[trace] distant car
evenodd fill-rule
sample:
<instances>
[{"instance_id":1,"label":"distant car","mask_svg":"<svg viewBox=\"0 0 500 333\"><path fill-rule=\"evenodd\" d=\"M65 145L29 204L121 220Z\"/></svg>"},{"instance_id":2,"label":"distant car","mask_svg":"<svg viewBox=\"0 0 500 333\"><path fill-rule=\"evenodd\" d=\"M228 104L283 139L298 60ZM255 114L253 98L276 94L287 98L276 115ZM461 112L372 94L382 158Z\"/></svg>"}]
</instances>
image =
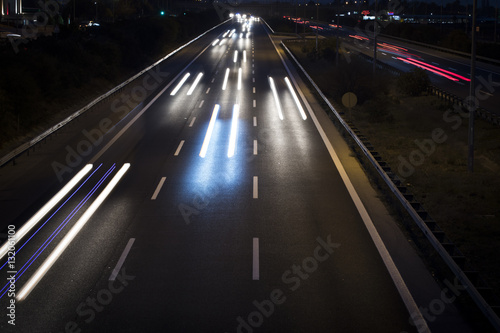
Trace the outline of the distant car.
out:
<instances>
[{"instance_id":1,"label":"distant car","mask_svg":"<svg viewBox=\"0 0 500 333\"><path fill-rule=\"evenodd\" d=\"M79 25L79 29L84 30L89 27L99 27L100 25L99 23L92 21L81 21L83 22Z\"/></svg>"}]
</instances>

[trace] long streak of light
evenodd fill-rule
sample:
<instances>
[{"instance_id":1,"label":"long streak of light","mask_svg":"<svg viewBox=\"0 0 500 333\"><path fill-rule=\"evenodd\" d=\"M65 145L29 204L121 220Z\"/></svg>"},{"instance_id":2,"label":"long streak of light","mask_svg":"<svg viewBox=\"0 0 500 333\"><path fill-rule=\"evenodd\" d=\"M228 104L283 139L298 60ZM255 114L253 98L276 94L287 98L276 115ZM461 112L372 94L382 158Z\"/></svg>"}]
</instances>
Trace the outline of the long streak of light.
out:
<instances>
[{"instance_id":1,"label":"long streak of light","mask_svg":"<svg viewBox=\"0 0 500 333\"><path fill-rule=\"evenodd\" d=\"M240 90L241 90L242 84L242 68L240 67L238 71L238 78L237 89Z\"/></svg>"},{"instance_id":2,"label":"long streak of light","mask_svg":"<svg viewBox=\"0 0 500 333\"><path fill-rule=\"evenodd\" d=\"M218 44L219 43L219 39L218 39L214 40L214 42L212 44L212 46L214 46Z\"/></svg>"},{"instance_id":3,"label":"long streak of light","mask_svg":"<svg viewBox=\"0 0 500 333\"><path fill-rule=\"evenodd\" d=\"M276 108L277 108L280 120L283 120L283 115L279 99L275 85L273 80L272 77L269 77L269 81L273 95L275 100Z\"/></svg>"},{"instance_id":4,"label":"long streak of light","mask_svg":"<svg viewBox=\"0 0 500 333\"><path fill-rule=\"evenodd\" d=\"M22 288L17 296L18 301L25 299L55 262L77 235L91 217L104 201L130 167L130 163L125 163L87 210L65 236L54 250Z\"/></svg>"},{"instance_id":5,"label":"long streak of light","mask_svg":"<svg viewBox=\"0 0 500 333\"><path fill-rule=\"evenodd\" d=\"M246 62L246 50L244 50L243 53L243 62Z\"/></svg>"},{"instance_id":6,"label":"long streak of light","mask_svg":"<svg viewBox=\"0 0 500 333\"><path fill-rule=\"evenodd\" d=\"M239 51L235 50L234 55L233 62L236 63L238 58L238 52Z\"/></svg>"},{"instance_id":7,"label":"long streak of light","mask_svg":"<svg viewBox=\"0 0 500 333\"><path fill-rule=\"evenodd\" d=\"M16 232L15 239L7 241L0 249L0 258L7 254L10 245L14 245L26 235L35 225L67 195L72 188L78 184L81 180L92 168L92 164L88 164L79 172L49 201L34 215ZM14 240L14 244L8 244L13 242Z\"/></svg>"},{"instance_id":8,"label":"long streak of light","mask_svg":"<svg viewBox=\"0 0 500 333\"><path fill-rule=\"evenodd\" d=\"M431 68L426 65L424 65L414 62L407 58L408 59L398 57L397 59L412 65L416 66L434 73L449 79L453 81L459 81L459 79L453 77L445 74L437 70Z\"/></svg>"},{"instance_id":9,"label":"long streak of light","mask_svg":"<svg viewBox=\"0 0 500 333\"><path fill-rule=\"evenodd\" d=\"M203 158L207 155L206 154L210 140L215 124L219 110L220 106L216 104L213 110L213 111L205 137L199 156Z\"/></svg>"},{"instance_id":10,"label":"long streak of light","mask_svg":"<svg viewBox=\"0 0 500 333\"><path fill-rule=\"evenodd\" d=\"M291 93L299 111L300 112L303 119L304 120L308 119L304 111L296 94L294 90L288 77L285 77L285 81Z\"/></svg>"},{"instance_id":11,"label":"long streak of light","mask_svg":"<svg viewBox=\"0 0 500 333\"><path fill-rule=\"evenodd\" d=\"M226 39L222 39L219 44L219 45L223 45L225 43Z\"/></svg>"},{"instance_id":12,"label":"long streak of light","mask_svg":"<svg viewBox=\"0 0 500 333\"><path fill-rule=\"evenodd\" d=\"M189 77L190 75L190 73L188 73L184 75L184 76L178 84L171 93L170 95L173 96L175 95L185 82Z\"/></svg>"},{"instance_id":13,"label":"long streak of light","mask_svg":"<svg viewBox=\"0 0 500 333\"><path fill-rule=\"evenodd\" d=\"M225 38L230 32L230 30L227 30L223 35L222 37Z\"/></svg>"},{"instance_id":14,"label":"long streak of light","mask_svg":"<svg viewBox=\"0 0 500 333\"><path fill-rule=\"evenodd\" d=\"M200 72L197 76L195 80L191 86L187 93L187 95L192 95L193 92L197 85L201 79L203 75L204 74Z\"/></svg>"},{"instance_id":15,"label":"long streak of light","mask_svg":"<svg viewBox=\"0 0 500 333\"><path fill-rule=\"evenodd\" d=\"M230 71L229 67L228 69L227 67L223 83L222 90L226 90L227 86L228 79Z\"/></svg>"},{"instance_id":16,"label":"long streak of light","mask_svg":"<svg viewBox=\"0 0 500 333\"><path fill-rule=\"evenodd\" d=\"M235 152L236 146L237 132L239 113L239 104L235 104L233 107L233 112L232 119L230 136L228 154L227 153L228 158L229 158L233 157Z\"/></svg>"},{"instance_id":17,"label":"long streak of light","mask_svg":"<svg viewBox=\"0 0 500 333\"><path fill-rule=\"evenodd\" d=\"M470 81L470 79L462 76L458 74L452 72L426 63L415 59L409 58L407 58L407 60L424 65L429 67L440 71L445 73L456 77L466 81Z\"/></svg>"}]
</instances>

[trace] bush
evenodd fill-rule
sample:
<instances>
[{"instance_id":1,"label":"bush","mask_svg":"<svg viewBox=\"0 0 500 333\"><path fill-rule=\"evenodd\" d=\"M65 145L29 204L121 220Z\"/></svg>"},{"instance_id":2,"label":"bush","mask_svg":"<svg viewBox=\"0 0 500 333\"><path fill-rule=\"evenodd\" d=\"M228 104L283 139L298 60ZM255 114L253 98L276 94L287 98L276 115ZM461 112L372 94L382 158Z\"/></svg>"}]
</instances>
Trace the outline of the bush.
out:
<instances>
[{"instance_id":1,"label":"bush","mask_svg":"<svg viewBox=\"0 0 500 333\"><path fill-rule=\"evenodd\" d=\"M409 72L402 74L398 79L397 83L399 88L402 93L411 96L418 96L427 91L430 84L430 80L427 73L424 69L417 68Z\"/></svg>"}]
</instances>

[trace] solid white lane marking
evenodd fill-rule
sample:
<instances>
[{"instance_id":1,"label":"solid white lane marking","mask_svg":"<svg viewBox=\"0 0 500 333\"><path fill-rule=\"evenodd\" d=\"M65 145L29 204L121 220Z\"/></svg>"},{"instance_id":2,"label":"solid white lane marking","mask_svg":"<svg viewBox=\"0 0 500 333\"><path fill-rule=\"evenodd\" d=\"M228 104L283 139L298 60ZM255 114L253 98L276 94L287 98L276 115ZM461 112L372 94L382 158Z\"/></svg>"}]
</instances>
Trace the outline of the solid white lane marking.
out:
<instances>
[{"instance_id":1,"label":"solid white lane marking","mask_svg":"<svg viewBox=\"0 0 500 333\"><path fill-rule=\"evenodd\" d=\"M166 177L162 177L159 182L151 198L151 200L156 200L157 197L162 187L163 186L166 179Z\"/></svg>"},{"instance_id":2,"label":"solid white lane marking","mask_svg":"<svg viewBox=\"0 0 500 333\"><path fill-rule=\"evenodd\" d=\"M346 187L362 218L364 223L368 230L376 246L378 251L381 256L402 299L407 309L408 313L412 314L412 318L414 322L422 323L422 326L418 332L431 332L420 310L408 289L403 279L375 227L371 218L366 210L351 182L331 143L325 133L318 121L311 107L301 91L298 87L297 83L291 74L290 70L287 65L271 37L268 32L268 37L271 41L293 83L302 99L324 143L327 148L334 163L337 168Z\"/></svg>"},{"instance_id":3,"label":"solid white lane marking","mask_svg":"<svg viewBox=\"0 0 500 333\"><path fill-rule=\"evenodd\" d=\"M111 180L108 184L95 200L75 224L64 237L35 273L22 288L17 296L17 300L21 301L26 298L48 271L85 225L95 212L105 200L110 193L130 167L130 163L125 163L115 176Z\"/></svg>"},{"instance_id":4,"label":"solid white lane marking","mask_svg":"<svg viewBox=\"0 0 500 333\"><path fill-rule=\"evenodd\" d=\"M228 152L227 156L230 158L233 157L236 149L237 133L238 122L239 114L239 104L235 104L233 107L233 114L232 119L230 136Z\"/></svg>"},{"instance_id":5,"label":"solid white lane marking","mask_svg":"<svg viewBox=\"0 0 500 333\"><path fill-rule=\"evenodd\" d=\"M204 104L204 100L202 100L199 105L199 107L200 109L203 105Z\"/></svg>"},{"instance_id":6,"label":"solid white lane marking","mask_svg":"<svg viewBox=\"0 0 500 333\"><path fill-rule=\"evenodd\" d=\"M190 73L186 73L179 83L178 84L171 93L170 95L173 96L175 95L185 82L189 77L190 75Z\"/></svg>"},{"instance_id":7,"label":"solid white lane marking","mask_svg":"<svg viewBox=\"0 0 500 333\"><path fill-rule=\"evenodd\" d=\"M0 258L7 254L11 245L14 245L31 230L34 226L66 196L83 178L94 166L91 164L87 164L84 168L75 175L71 180L38 211L17 231L14 239L7 242L0 248Z\"/></svg>"},{"instance_id":8,"label":"solid white lane marking","mask_svg":"<svg viewBox=\"0 0 500 333\"><path fill-rule=\"evenodd\" d=\"M256 199L258 198L258 176L254 176L253 179L253 198Z\"/></svg>"},{"instance_id":9,"label":"solid white lane marking","mask_svg":"<svg viewBox=\"0 0 500 333\"><path fill-rule=\"evenodd\" d=\"M192 95L193 92L196 87L201 79L203 75L204 74L200 72L195 79L195 80L191 86L187 93L187 95Z\"/></svg>"},{"instance_id":10,"label":"solid white lane marking","mask_svg":"<svg viewBox=\"0 0 500 333\"><path fill-rule=\"evenodd\" d=\"M130 238L127 244L118 261L109 278L109 281L114 281L119 273L128 254L135 240L135 238Z\"/></svg>"},{"instance_id":11,"label":"solid white lane marking","mask_svg":"<svg viewBox=\"0 0 500 333\"><path fill-rule=\"evenodd\" d=\"M253 118L253 126L256 127L257 125L257 118L255 115Z\"/></svg>"},{"instance_id":12,"label":"solid white lane marking","mask_svg":"<svg viewBox=\"0 0 500 333\"><path fill-rule=\"evenodd\" d=\"M259 267L259 238L253 238L253 259L252 268L253 266L252 273L252 280L259 280L260 276Z\"/></svg>"},{"instance_id":13,"label":"solid white lane marking","mask_svg":"<svg viewBox=\"0 0 500 333\"><path fill-rule=\"evenodd\" d=\"M174 156L178 156L183 145L185 141L186 140L182 140L179 145L177 149L174 154Z\"/></svg>"},{"instance_id":14,"label":"solid white lane marking","mask_svg":"<svg viewBox=\"0 0 500 333\"><path fill-rule=\"evenodd\" d=\"M199 156L203 158L207 155L206 154L208 147L215 123L219 111L220 105L216 104L213 110L213 111L205 137Z\"/></svg>"},{"instance_id":15,"label":"solid white lane marking","mask_svg":"<svg viewBox=\"0 0 500 333\"><path fill-rule=\"evenodd\" d=\"M256 101L254 98L253 102L253 106L255 109L256 105Z\"/></svg>"},{"instance_id":16,"label":"solid white lane marking","mask_svg":"<svg viewBox=\"0 0 500 333\"><path fill-rule=\"evenodd\" d=\"M210 90L210 86L208 89L207 87L206 94L208 94Z\"/></svg>"},{"instance_id":17,"label":"solid white lane marking","mask_svg":"<svg viewBox=\"0 0 500 333\"><path fill-rule=\"evenodd\" d=\"M189 125L189 127L192 127L196 119L196 117L193 117Z\"/></svg>"},{"instance_id":18,"label":"solid white lane marking","mask_svg":"<svg viewBox=\"0 0 500 333\"><path fill-rule=\"evenodd\" d=\"M257 144L257 140L254 140L253 145L253 155L257 155L258 153L258 149L257 151L258 147Z\"/></svg>"}]
</instances>

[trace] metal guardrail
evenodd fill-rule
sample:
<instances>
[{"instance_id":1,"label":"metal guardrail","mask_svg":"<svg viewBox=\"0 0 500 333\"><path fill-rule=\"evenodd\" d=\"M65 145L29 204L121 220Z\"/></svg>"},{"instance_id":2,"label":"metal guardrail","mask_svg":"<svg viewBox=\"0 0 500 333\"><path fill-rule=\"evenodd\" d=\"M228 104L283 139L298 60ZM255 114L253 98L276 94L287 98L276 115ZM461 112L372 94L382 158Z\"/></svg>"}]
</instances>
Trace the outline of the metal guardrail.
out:
<instances>
[{"instance_id":1,"label":"metal guardrail","mask_svg":"<svg viewBox=\"0 0 500 333\"><path fill-rule=\"evenodd\" d=\"M288 54L294 61L303 74L309 81L319 95L328 106L330 110L335 116L344 129L351 137L355 141L359 148L370 162L405 209L426 237L430 243L465 288L471 297L496 330L500 332L500 319L459 266L429 228L424 220L413 206L401 192L392 179L397 178L393 173L391 178L389 175L379 163L346 121L341 116L302 66L285 44L281 41L281 46L285 49Z\"/></svg>"},{"instance_id":2,"label":"metal guardrail","mask_svg":"<svg viewBox=\"0 0 500 333\"><path fill-rule=\"evenodd\" d=\"M18 147L0 159L0 167L1 167L26 151L41 141L54 133L69 123L76 118L80 116L97 104L116 93L118 91L126 86L165 60L205 35L209 32L230 21L229 19L215 26L188 42L176 49L146 68L139 72L109 91L95 99L82 108L36 137Z\"/></svg>"}]
</instances>

